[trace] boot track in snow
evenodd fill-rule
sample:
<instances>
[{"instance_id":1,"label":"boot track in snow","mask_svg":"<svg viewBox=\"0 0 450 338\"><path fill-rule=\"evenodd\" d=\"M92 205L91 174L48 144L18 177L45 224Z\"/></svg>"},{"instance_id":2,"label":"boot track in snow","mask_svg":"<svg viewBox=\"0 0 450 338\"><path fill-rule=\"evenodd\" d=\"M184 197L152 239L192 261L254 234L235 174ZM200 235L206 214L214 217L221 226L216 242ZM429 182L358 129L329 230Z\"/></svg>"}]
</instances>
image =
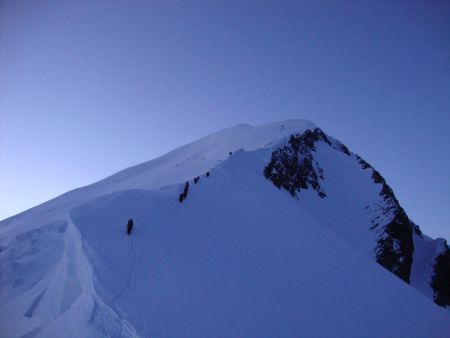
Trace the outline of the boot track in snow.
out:
<instances>
[{"instance_id":1,"label":"boot track in snow","mask_svg":"<svg viewBox=\"0 0 450 338\"><path fill-rule=\"evenodd\" d=\"M130 235L130 244L132 251L132 262L126 285L122 288L114 299L113 302L115 310L123 317L123 313L120 309L119 304L120 299L122 298L125 292L131 288L132 288L134 280L134 276L136 267L137 259L137 252L134 243L133 239Z\"/></svg>"}]
</instances>

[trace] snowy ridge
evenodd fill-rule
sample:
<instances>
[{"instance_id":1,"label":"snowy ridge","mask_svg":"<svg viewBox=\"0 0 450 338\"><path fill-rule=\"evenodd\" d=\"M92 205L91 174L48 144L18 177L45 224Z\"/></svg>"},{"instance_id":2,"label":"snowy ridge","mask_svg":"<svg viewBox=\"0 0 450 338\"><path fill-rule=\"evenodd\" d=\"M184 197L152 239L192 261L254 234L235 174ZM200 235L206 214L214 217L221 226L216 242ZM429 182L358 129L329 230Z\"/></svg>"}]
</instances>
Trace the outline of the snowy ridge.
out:
<instances>
[{"instance_id":1,"label":"snowy ridge","mask_svg":"<svg viewBox=\"0 0 450 338\"><path fill-rule=\"evenodd\" d=\"M92 185L72 191L0 223L0 328L9 337L60 337L63 332L65 337L164 337L182 337L243 336L247 337L322 336L445 337L450 331L450 313L442 307L447 306L449 249L445 241L429 239L409 220L384 179L360 157L350 152L345 145L324 133L309 121L291 120L256 127L240 125L217 132L156 159L124 170ZM410 240L414 249L408 262L404 237L385 230L398 228L399 214L411 231ZM126 235L124 225L131 216L136 223L131 238ZM182 203L177 199L188 180L189 191ZM379 252L380 244L384 257L380 260Z\"/></svg>"},{"instance_id":2,"label":"snowy ridge","mask_svg":"<svg viewBox=\"0 0 450 338\"><path fill-rule=\"evenodd\" d=\"M233 152L239 149L252 150L273 146L293 133L301 132L316 127L312 122L305 120L289 120L283 122L266 124L258 127L242 124L216 132L199 140L176 149L160 157L129 168L121 171L93 184L71 191L27 211L2 221L2 231L6 230L9 224L13 224L15 229L18 224L27 223L27 217L35 214L52 213L61 209L68 210L77 205L99 196L127 189L157 189L182 182L207 171L228 158L229 152Z\"/></svg>"}]
</instances>

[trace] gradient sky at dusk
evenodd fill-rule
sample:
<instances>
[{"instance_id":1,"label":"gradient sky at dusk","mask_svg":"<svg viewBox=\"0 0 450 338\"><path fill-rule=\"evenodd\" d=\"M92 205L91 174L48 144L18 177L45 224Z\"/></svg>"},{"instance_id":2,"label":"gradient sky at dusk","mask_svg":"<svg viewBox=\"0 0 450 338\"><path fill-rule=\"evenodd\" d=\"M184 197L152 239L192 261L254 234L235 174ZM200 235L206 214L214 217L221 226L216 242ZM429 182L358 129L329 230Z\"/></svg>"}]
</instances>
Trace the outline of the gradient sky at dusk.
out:
<instances>
[{"instance_id":1,"label":"gradient sky at dusk","mask_svg":"<svg viewBox=\"0 0 450 338\"><path fill-rule=\"evenodd\" d=\"M240 123L258 124L294 118L309 119L363 157L383 174L412 220L433 237L450 237L450 1L444 1L243 1L163 1L159 2L117 1L1 1L0 7L0 219L8 217L74 188L91 183L132 165L149 160L214 131Z\"/></svg>"}]
</instances>

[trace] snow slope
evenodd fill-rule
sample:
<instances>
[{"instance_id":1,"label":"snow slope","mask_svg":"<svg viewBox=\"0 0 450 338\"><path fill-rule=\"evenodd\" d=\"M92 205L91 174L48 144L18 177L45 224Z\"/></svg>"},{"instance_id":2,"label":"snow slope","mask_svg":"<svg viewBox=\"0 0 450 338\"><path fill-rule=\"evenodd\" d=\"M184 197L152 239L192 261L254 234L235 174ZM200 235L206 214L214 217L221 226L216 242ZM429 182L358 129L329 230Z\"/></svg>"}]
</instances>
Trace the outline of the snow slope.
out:
<instances>
[{"instance_id":1,"label":"snow slope","mask_svg":"<svg viewBox=\"0 0 450 338\"><path fill-rule=\"evenodd\" d=\"M296 337L448 337L450 330L450 313L429 300L434 295L428 284L437 248L433 240L415 235L414 244L416 249L410 281L418 291L375 262L372 248L377 235L368 227L376 211L365 208L378 203L380 188L370 180L370 173L361 169L353 157L336 151L324 144L318 144L314 156L325 174L321 185L327 196L321 199L312 188L300 190L297 199L275 186L262 174L275 147L285 143L289 137L316 128L312 123L298 119L256 127L241 125L218 132L152 161L127 169L90 186L75 190L0 223L0 335L7 337ZM186 201L179 203L178 198L186 180L191 181ZM132 216L136 228L130 238L125 233L125 223ZM192 182L194 176L201 176L197 185Z\"/></svg>"}]
</instances>

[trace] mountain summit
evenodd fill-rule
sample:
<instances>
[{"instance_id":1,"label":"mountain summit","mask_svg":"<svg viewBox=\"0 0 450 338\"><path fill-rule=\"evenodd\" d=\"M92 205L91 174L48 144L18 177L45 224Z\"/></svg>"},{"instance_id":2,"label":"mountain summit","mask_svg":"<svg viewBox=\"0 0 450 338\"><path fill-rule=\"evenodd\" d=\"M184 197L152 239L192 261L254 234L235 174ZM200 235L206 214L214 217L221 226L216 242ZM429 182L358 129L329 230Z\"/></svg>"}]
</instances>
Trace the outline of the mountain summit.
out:
<instances>
[{"instance_id":1,"label":"mountain summit","mask_svg":"<svg viewBox=\"0 0 450 338\"><path fill-rule=\"evenodd\" d=\"M0 333L6 337L355 337L448 337L450 330L450 251L445 239L430 239L410 220L382 175L361 157L307 120L290 120L255 127L244 124L219 131L158 158L124 170L96 183L67 193L36 207L0 222ZM131 218L133 230L127 236L127 223Z\"/></svg>"}]
</instances>

